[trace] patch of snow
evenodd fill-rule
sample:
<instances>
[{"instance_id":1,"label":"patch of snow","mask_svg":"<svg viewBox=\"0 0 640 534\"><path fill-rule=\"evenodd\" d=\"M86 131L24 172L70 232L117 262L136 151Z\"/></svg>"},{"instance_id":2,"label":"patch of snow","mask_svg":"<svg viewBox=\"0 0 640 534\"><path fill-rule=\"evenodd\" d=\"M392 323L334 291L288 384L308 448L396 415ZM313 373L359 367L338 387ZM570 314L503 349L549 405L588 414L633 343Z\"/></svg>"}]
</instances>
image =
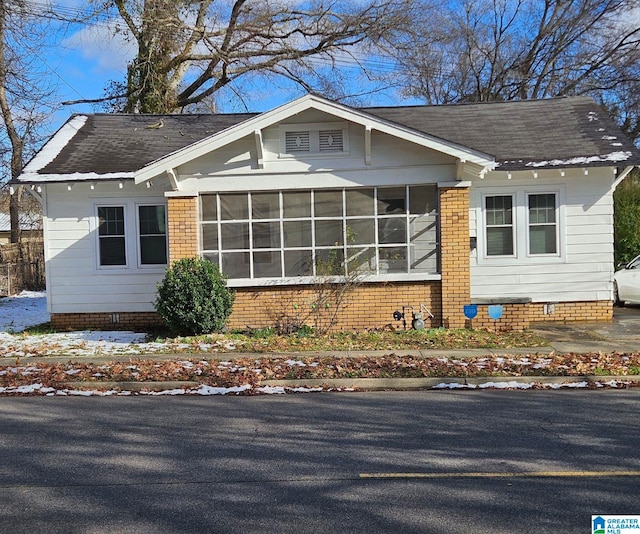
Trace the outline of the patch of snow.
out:
<instances>
[{"instance_id":1,"label":"patch of snow","mask_svg":"<svg viewBox=\"0 0 640 534\"><path fill-rule=\"evenodd\" d=\"M507 389L531 389L534 385L534 383L521 383L514 381L507 382L488 382L478 385L478 388L484 389L484 388Z\"/></svg>"},{"instance_id":2,"label":"patch of snow","mask_svg":"<svg viewBox=\"0 0 640 534\"><path fill-rule=\"evenodd\" d=\"M66 122L25 167L24 172L26 174L36 173L56 158L59 154L67 145L84 125L89 118L84 115L76 115Z\"/></svg>"},{"instance_id":3,"label":"patch of snow","mask_svg":"<svg viewBox=\"0 0 640 534\"><path fill-rule=\"evenodd\" d=\"M286 392L285 388L280 386L264 386L256 389L258 392L266 394L285 394Z\"/></svg>"},{"instance_id":4,"label":"patch of snow","mask_svg":"<svg viewBox=\"0 0 640 534\"><path fill-rule=\"evenodd\" d=\"M576 157L567 159L557 159L533 162L526 163L526 166L536 168L540 167L555 166L580 165L584 165L597 162L618 162L628 160L633 154L629 151L616 151L608 154L593 156Z\"/></svg>"},{"instance_id":5,"label":"patch of snow","mask_svg":"<svg viewBox=\"0 0 640 534\"><path fill-rule=\"evenodd\" d=\"M49 322L50 316L47 311L46 296L45 292L22 291L19 295L4 298L0 298L0 332L20 332L31 326Z\"/></svg>"},{"instance_id":6,"label":"patch of snow","mask_svg":"<svg viewBox=\"0 0 640 534\"><path fill-rule=\"evenodd\" d=\"M231 393L241 393L251 389L253 387L250 385L246 385L230 387L214 387L205 385L201 385L200 387L191 391L198 395L223 395Z\"/></svg>"}]
</instances>

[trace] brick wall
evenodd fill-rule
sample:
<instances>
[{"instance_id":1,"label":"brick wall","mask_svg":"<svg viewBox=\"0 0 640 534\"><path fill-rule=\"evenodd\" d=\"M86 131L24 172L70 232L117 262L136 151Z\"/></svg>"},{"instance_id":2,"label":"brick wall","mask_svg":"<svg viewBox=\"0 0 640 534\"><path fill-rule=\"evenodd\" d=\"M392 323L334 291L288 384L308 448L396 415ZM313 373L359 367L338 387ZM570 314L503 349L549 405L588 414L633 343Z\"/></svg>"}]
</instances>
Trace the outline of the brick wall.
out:
<instances>
[{"instance_id":1,"label":"brick wall","mask_svg":"<svg viewBox=\"0 0 640 534\"><path fill-rule=\"evenodd\" d=\"M51 324L54 329L61 330L84 330L88 329L101 330L122 330L145 331L154 327L161 326L163 323L155 312L117 312L115 313L56 313L51 315Z\"/></svg>"},{"instance_id":2,"label":"brick wall","mask_svg":"<svg viewBox=\"0 0 640 534\"><path fill-rule=\"evenodd\" d=\"M532 303L530 306L529 316L531 322L565 322L588 321L610 321L613 317L613 303L610 301L591 301L589 302L580 302L558 303L553 304L554 309L553 313L545 314L545 306L541 303Z\"/></svg>"},{"instance_id":3,"label":"brick wall","mask_svg":"<svg viewBox=\"0 0 640 534\"><path fill-rule=\"evenodd\" d=\"M613 319L613 303L609 301L578 302L554 303L552 313L545 313L550 305L542 303L531 303L503 304L503 314L500 320L494 320L488 317L488 305L478 305L478 314L472 321L466 320L466 326L479 329L498 330L522 330L530 328L532 323L541 322L605 322Z\"/></svg>"},{"instance_id":4,"label":"brick wall","mask_svg":"<svg viewBox=\"0 0 640 534\"><path fill-rule=\"evenodd\" d=\"M177 197L173 196L168 198L168 227L169 249L169 262L172 263L177 260L184 258L194 257L198 255L198 230L197 207L197 197Z\"/></svg>"},{"instance_id":5,"label":"brick wall","mask_svg":"<svg viewBox=\"0 0 640 534\"><path fill-rule=\"evenodd\" d=\"M425 317L426 327L437 327L441 325L440 291L439 282L412 282L414 283L363 284L357 287L346 299L342 310L338 311L336 330L355 330L378 329L391 325L401 329L402 323L394 320L392 316L394 311L401 310L403 306L413 306L418 310L421 304L425 305L436 318L430 320ZM315 319L311 306L317 300L317 293L308 286L286 286L274 288L244 288L236 290L236 297L229 323L229 328L236 329L270 327L280 324L303 322L313 327ZM319 310L318 318L324 326L329 316L334 310L330 305L329 309Z\"/></svg>"},{"instance_id":6,"label":"brick wall","mask_svg":"<svg viewBox=\"0 0 640 534\"><path fill-rule=\"evenodd\" d=\"M440 200L441 269L442 282L442 316L443 326L450 328L464 327L466 319L463 312L463 306L470 303L470 270L469 247L469 189L461 187L443 188L439 190Z\"/></svg>"},{"instance_id":7,"label":"brick wall","mask_svg":"<svg viewBox=\"0 0 640 534\"><path fill-rule=\"evenodd\" d=\"M423 303L435 317L432 321L425 317L427 327L440 327L440 288L437 282L419 283L362 284L344 302L345 306L338 313L336 330L352 330L381 329L389 325L402 329L402 322L395 321L392 316L394 311L401 310L403 306L414 306L417 312ZM317 298L317 293L308 286L286 286L274 288L242 288L237 290L233 311L228 324L229 329L260 328L302 322L314 327L315 319L311 306ZM52 327L59 330L80 330L85 329L108 330L145 330L163 324L155 312L117 312L113 313L58 313L51 316ZM318 312L318 320L324 325L333 309ZM406 319L411 323L410 311Z\"/></svg>"}]
</instances>

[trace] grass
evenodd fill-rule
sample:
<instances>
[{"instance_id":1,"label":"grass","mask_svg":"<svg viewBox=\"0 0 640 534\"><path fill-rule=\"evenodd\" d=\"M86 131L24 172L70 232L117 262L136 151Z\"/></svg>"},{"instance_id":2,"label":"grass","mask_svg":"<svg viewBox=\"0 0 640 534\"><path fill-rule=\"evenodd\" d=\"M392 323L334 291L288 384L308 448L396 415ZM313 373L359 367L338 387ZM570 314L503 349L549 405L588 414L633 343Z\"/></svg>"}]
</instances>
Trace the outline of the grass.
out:
<instances>
[{"instance_id":1,"label":"grass","mask_svg":"<svg viewBox=\"0 0 640 534\"><path fill-rule=\"evenodd\" d=\"M288 335L277 335L273 329L262 329L246 332L231 332L223 335L217 334L180 338L187 343L210 343L224 339L233 342L238 352L264 353L275 352L335 351L372 350L407 350L496 348L504 349L526 347L539 347L548 345L548 341L544 338L527 331L523 332L492 332L485 330L451 329L433 329L400 331L348 332L339 332L321 335L308 330ZM161 336L152 341L167 341Z\"/></svg>"}]
</instances>

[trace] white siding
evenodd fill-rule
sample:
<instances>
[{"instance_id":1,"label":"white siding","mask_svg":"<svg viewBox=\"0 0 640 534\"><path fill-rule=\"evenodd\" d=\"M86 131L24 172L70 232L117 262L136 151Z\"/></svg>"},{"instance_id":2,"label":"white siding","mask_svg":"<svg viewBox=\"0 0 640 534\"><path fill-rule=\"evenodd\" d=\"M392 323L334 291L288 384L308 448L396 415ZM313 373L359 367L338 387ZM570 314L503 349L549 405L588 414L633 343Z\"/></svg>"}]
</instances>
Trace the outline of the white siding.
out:
<instances>
[{"instance_id":1,"label":"white siding","mask_svg":"<svg viewBox=\"0 0 640 534\"><path fill-rule=\"evenodd\" d=\"M96 184L95 189L91 190L89 184L75 184L69 192L64 184L47 185L45 199L47 288L49 309L53 313L104 312L152 311L156 287L163 275L164 268L139 269L135 258L131 259L131 268L112 270L98 270L96 257L97 239L94 231L95 225L95 202L108 199L114 203L123 202L150 201L164 203L163 192L126 182L121 190L116 183ZM128 228L127 240L135 249L137 245L135 228Z\"/></svg>"},{"instance_id":2,"label":"white siding","mask_svg":"<svg viewBox=\"0 0 640 534\"><path fill-rule=\"evenodd\" d=\"M470 230L472 235L477 232L481 242L484 228L479 208L483 192L508 194L515 191L533 192L546 190L560 192L560 201L564 203L560 220L560 257L521 257L501 261L496 258L487 260L481 247L471 254L472 299L504 297L527 297L536 302L552 302L610 300L612 293L613 253L613 203L612 192L613 174L610 168L590 169L588 176L579 170L565 172L566 176L562 177L559 171L540 171L535 179L531 172L512 173L512 179L508 179L505 173L490 173L485 180L475 181L470 193L471 219ZM518 220L522 231L526 232L526 221Z\"/></svg>"},{"instance_id":3,"label":"white siding","mask_svg":"<svg viewBox=\"0 0 640 534\"><path fill-rule=\"evenodd\" d=\"M289 189L312 187L338 187L375 186L402 183L432 183L455 179L455 158L433 150L426 149L386 134L374 131L371 135L371 162L367 165L365 155L365 136L364 127L353 124L345 124L348 136L348 151L344 153L310 154L299 153L294 156L281 154L281 125L276 125L263 129L262 134L264 167L259 169L257 156L256 141L253 134L177 168L181 191L211 191ZM335 125L336 118L308 112L297 118L299 122L315 124L324 119Z\"/></svg>"}]
</instances>

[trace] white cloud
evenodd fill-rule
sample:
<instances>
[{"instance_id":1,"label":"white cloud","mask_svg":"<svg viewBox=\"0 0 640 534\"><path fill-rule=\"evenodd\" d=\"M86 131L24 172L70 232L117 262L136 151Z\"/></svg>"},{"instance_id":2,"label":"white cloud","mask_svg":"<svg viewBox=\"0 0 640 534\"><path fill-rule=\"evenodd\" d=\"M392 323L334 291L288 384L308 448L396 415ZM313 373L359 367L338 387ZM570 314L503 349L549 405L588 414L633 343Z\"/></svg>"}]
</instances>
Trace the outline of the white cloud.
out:
<instances>
[{"instance_id":1,"label":"white cloud","mask_svg":"<svg viewBox=\"0 0 640 534\"><path fill-rule=\"evenodd\" d=\"M124 72L128 63L136 56L136 45L121 31L116 33L114 25L103 23L85 27L68 38L63 42L63 46L76 51L87 61L94 63L93 71L99 73L114 71Z\"/></svg>"}]
</instances>

